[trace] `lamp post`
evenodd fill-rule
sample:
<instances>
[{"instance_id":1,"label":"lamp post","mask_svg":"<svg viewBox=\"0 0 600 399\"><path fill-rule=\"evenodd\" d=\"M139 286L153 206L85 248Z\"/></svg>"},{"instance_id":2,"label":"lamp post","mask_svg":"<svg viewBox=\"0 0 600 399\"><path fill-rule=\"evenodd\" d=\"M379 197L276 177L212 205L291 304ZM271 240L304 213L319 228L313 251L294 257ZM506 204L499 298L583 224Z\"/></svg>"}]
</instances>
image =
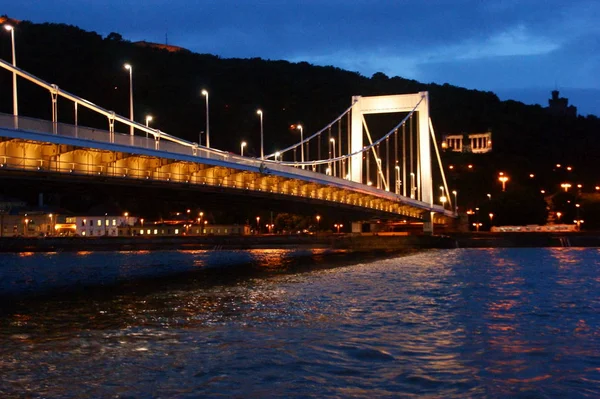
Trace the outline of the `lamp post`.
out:
<instances>
[{"instance_id":1,"label":"lamp post","mask_svg":"<svg viewBox=\"0 0 600 399\"><path fill-rule=\"evenodd\" d=\"M505 191L505 187L506 181L509 179L505 176L501 176L500 175L499 180L502 184L502 190L503 192Z\"/></svg>"},{"instance_id":2,"label":"lamp post","mask_svg":"<svg viewBox=\"0 0 600 399\"><path fill-rule=\"evenodd\" d=\"M153 120L153 117L151 115L147 115L145 119L146 123L146 127L149 128L149 122ZM146 130L146 138L148 138L148 133Z\"/></svg>"},{"instance_id":3,"label":"lamp post","mask_svg":"<svg viewBox=\"0 0 600 399\"><path fill-rule=\"evenodd\" d=\"M445 203L447 199L445 195L444 188L445 187L441 186L439 187L441 192L440 201L441 201L444 208L445 208ZM442 200L443 198L443 202Z\"/></svg>"},{"instance_id":4,"label":"lamp post","mask_svg":"<svg viewBox=\"0 0 600 399\"><path fill-rule=\"evenodd\" d=\"M209 94L207 90L203 89L201 92L202 95L206 97L206 147L210 149L210 145L209 124Z\"/></svg>"},{"instance_id":5,"label":"lamp post","mask_svg":"<svg viewBox=\"0 0 600 399\"><path fill-rule=\"evenodd\" d=\"M398 196L400 193L400 166L396 165L398 166L395 166L396 175L396 179L395 192Z\"/></svg>"},{"instance_id":6,"label":"lamp post","mask_svg":"<svg viewBox=\"0 0 600 399\"><path fill-rule=\"evenodd\" d=\"M17 90L17 76L16 72L13 72L13 114L16 118L18 115L18 111ZM5 30L10 31L11 35L12 53L12 63L15 68L16 66L16 55L15 46L14 27L11 25L4 25Z\"/></svg>"},{"instance_id":7,"label":"lamp post","mask_svg":"<svg viewBox=\"0 0 600 399\"><path fill-rule=\"evenodd\" d=\"M52 236L53 234L54 229L53 222L53 214L51 213L48 215L50 219L50 231L49 235Z\"/></svg>"},{"instance_id":8,"label":"lamp post","mask_svg":"<svg viewBox=\"0 0 600 399\"><path fill-rule=\"evenodd\" d=\"M316 216L317 224L317 232L319 231L320 227L320 222L321 216L319 215Z\"/></svg>"},{"instance_id":9,"label":"lamp post","mask_svg":"<svg viewBox=\"0 0 600 399\"><path fill-rule=\"evenodd\" d=\"M276 151L274 155L274 159L276 163L278 161L278 157L281 162L281 157L280 159L281 153L278 151Z\"/></svg>"},{"instance_id":10,"label":"lamp post","mask_svg":"<svg viewBox=\"0 0 600 399\"><path fill-rule=\"evenodd\" d=\"M493 213L489 213L490 223L491 227L493 224L493 219L494 215Z\"/></svg>"},{"instance_id":11,"label":"lamp post","mask_svg":"<svg viewBox=\"0 0 600 399\"><path fill-rule=\"evenodd\" d=\"M301 146L301 162L303 163L304 161L304 152L303 133L303 126L299 124L298 126L297 124L297 129L300 130ZM302 164L302 169L306 168L305 167L304 164Z\"/></svg>"},{"instance_id":12,"label":"lamp post","mask_svg":"<svg viewBox=\"0 0 600 399\"><path fill-rule=\"evenodd\" d=\"M260 132L261 152L261 158L259 159L263 160L264 158L264 146L263 133L264 135L263 126L263 112L260 108L259 110L258 108L257 113L259 115L260 121Z\"/></svg>"},{"instance_id":13,"label":"lamp post","mask_svg":"<svg viewBox=\"0 0 600 399\"><path fill-rule=\"evenodd\" d=\"M244 141L242 141L240 147L240 154L243 158L244 148L245 146L246 148L247 143Z\"/></svg>"},{"instance_id":14,"label":"lamp post","mask_svg":"<svg viewBox=\"0 0 600 399\"><path fill-rule=\"evenodd\" d=\"M453 190L452 193L454 195L455 201L454 199L455 204L454 209L455 207L455 214L458 214L458 210L457 195L457 191L455 190Z\"/></svg>"},{"instance_id":15,"label":"lamp post","mask_svg":"<svg viewBox=\"0 0 600 399\"><path fill-rule=\"evenodd\" d=\"M334 138L330 138L330 142L332 146L332 151L333 159L337 158L336 157L335 152L335 140ZM332 174L335 178L336 174L336 163L334 160L333 165L333 172Z\"/></svg>"},{"instance_id":16,"label":"lamp post","mask_svg":"<svg viewBox=\"0 0 600 399\"><path fill-rule=\"evenodd\" d=\"M132 74L132 66L129 64L124 64L124 68L129 71L130 91L130 119L132 123L134 119L133 95L133 91ZM130 125L130 135L134 136L134 129L133 125L134 124Z\"/></svg>"},{"instance_id":17,"label":"lamp post","mask_svg":"<svg viewBox=\"0 0 600 399\"><path fill-rule=\"evenodd\" d=\"M261 233L260 232L260 216L258 216L256 217L257 227L257 234Z\"/></svg>"},{"instance_id":18,"label":"lamp post","mask_svg":"<svg viewBox=\"0 0 600 399\"><path fill-rule=\"evenodd\" d=\"M337 232L339 235L340 231L340 228L344 227L343 226L343 224L334 224L334 227L337 228Z\"/></svg>"}]
</instances>

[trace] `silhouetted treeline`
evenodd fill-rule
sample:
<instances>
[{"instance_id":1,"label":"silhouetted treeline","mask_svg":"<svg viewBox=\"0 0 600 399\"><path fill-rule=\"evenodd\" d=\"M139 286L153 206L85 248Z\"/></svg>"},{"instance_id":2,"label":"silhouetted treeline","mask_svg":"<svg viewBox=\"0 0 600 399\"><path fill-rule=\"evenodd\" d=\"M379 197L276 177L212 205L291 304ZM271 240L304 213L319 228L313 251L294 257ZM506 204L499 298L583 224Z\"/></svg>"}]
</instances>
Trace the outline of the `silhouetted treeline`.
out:
<instances>
[{"instance_id":1,"label":"silhouetted treeline","mask_svg":"<svg viewBox=\"0 0 600 399\"><path fill-rule=\"evenodd\" d=\"M200 93L203 88L210 92L211 146L238 153L241 140L248 141L247 155L259 155L259 120L255 112L260 107L264 112L265 152L269 153L298 141L298 132L289 130L290 124L301 123L305 126L305 137L324 126L349 106L353 95L373 95L411 93L426 90L430 92L432 118L438 137L449 133L493 131L493 153L489 155L444 155L446 162L461 164L476 162L479 171L468 177L458 175L448 176L452 185L461 191L463 201L498 187L493 174L499 169L511 174L510 184L529 184L525 177L535 172L543 185L543 179L551 179L550 171L555 163L574 164L580 180L591 184L596 178L600 149L600 122L596 116L572 117L551 115L544 107L527 105L514 101L502 101L493 93L466 89L446 84L425 84L412 80L376 73L370 78L334 67L317 67L304 62L296 63L258 59L222 59L216 56L185 51L174 52L136 45L113 33L106 37L63 24L36 24L24 21L16 28L17 66L47 81L124 116L129 116L129 75L122 65L129 62L133 67L135 119L142 123L147 113L155 117L151 126L191 141L198 141L199 133L205 130L205 99ZM50 119L51 111L50 94L19 78L19 105L21 115ZM11 74L0 70L0 112L12 113ZM106 128L107 122L102 118L80 108L80 124ZM68 123L73 122L73 105L64 99L59 105L59 120ZM3 38L0 42L0 57L10 62L10 40ZM391 124L380 122L382 129L373 128L374 136L381 136ZM116 126L119 131L126 132L125 126Z\"/></svg>"}]
</instances>

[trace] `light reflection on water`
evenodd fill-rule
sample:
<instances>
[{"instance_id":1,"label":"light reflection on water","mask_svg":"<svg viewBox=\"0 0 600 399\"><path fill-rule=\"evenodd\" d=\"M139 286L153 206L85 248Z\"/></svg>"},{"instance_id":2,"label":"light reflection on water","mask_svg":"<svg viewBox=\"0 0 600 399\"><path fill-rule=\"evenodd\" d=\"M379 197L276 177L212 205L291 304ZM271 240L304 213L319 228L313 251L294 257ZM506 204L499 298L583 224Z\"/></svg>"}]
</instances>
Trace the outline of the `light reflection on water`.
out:
<instances>
[{"instance_id":1,"label":"light reflection on water","mask_svg":"<svg viewBox=\"0 0 600 399\"><path fill-rule=\"evenodd\" d=\"M201 396L268 397L441 397L445 398L564 397L600 397L600 340L600 251L593 249L463 249L430 252L385 259L356 259L351 255L329 258L322 253L296 260L288 250L223 253L215 261L223 266L234 260L242 260L243 267L206 268L213 253L201 250L143 254L134 252L101 254L104 262L120 260L115 269L127 276L146 266L169 268L200 267L207 272L139 281L70 295L45 297L16 304L3 312L0 330L0 396L22 396L27 392L46 397L197 397ZM47 261L68 271L83 258L59 255L35 255L37 264ZM96 264L96 253L85 255L86 262Z\"/></svg>"}]
</instances>

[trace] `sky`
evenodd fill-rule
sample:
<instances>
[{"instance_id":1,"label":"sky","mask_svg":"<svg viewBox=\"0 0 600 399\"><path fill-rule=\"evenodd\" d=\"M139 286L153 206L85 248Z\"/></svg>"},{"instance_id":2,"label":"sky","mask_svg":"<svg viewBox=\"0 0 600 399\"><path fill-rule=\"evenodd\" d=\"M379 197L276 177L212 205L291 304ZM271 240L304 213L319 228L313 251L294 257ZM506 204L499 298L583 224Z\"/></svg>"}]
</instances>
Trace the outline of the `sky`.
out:
<instances>
[{"instance_id":1,"label":"sky","mask_svg":"<svg viewBox=\"0 0 600 399\"><path fill-rule=\"evenodd\" d=\"M495 92L502 98L546 105L551 90L557 89L577 107L580 114L600 114L600 0L273 0L18 0L4 3L0 12L14 18L40 23L44 22L67 23L105 36L111 32L120 33L127 40L140 40L177 45L195 52L215 54L225 58L242 58L259 57L273 60L304 61L318 65L331 65L370 76L376 72L417 80L424 83L445 83L468 88Z\"/></svg>"}]
</instances>

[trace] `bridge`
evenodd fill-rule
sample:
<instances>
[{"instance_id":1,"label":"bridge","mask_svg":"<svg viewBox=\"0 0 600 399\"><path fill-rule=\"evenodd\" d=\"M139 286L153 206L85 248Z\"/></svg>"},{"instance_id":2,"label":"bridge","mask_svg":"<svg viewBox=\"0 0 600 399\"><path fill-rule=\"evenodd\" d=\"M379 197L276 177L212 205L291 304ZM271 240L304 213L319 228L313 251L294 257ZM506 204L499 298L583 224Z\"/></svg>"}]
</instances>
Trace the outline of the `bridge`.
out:
<instances>
[{"instance_id":1,"label":"bridge","mask_svg":"<svg viewBox=\"0 0 600 399\"><path fill-rule=\"evenodd\" d=\"M13 115L0 114L0 176L6 178L18 176L116 181L133 184L148 180L168 185L176 189L183 186L199 190L219 190L234 196L273 199L285 202L309 202L332 208L344 208L359 215L393 220L412 219L423 221L425 232L432 233L434 223L457 217L456 207L448 190L429 112L428 93L366 97L354 95L350 106L322 129L306 137L300 125L300 142L271 154L263 154L261 122L261 156L256 158L239 155L213 148L198 143L190 142L135 121L108 110L45 81L17 67L13 57L13 64L0 59L0 66L13 74ZM30 118L18 115L17 76L49 91L52 120ZM374 141L365 119L366 114L401 113L400 122L378 139ZM81 107L106 117L106 126L101 129L78 125L78 112ZM58 100L73 102L74 124L60 123L58 113ZM442 181L440 198L434 195L431 148L435 149ZM115 130L115 123L129 128L129 133L120 133ZM208 98L207 94L207 126L208 122Z\"/></svg>"}]
</instances>

